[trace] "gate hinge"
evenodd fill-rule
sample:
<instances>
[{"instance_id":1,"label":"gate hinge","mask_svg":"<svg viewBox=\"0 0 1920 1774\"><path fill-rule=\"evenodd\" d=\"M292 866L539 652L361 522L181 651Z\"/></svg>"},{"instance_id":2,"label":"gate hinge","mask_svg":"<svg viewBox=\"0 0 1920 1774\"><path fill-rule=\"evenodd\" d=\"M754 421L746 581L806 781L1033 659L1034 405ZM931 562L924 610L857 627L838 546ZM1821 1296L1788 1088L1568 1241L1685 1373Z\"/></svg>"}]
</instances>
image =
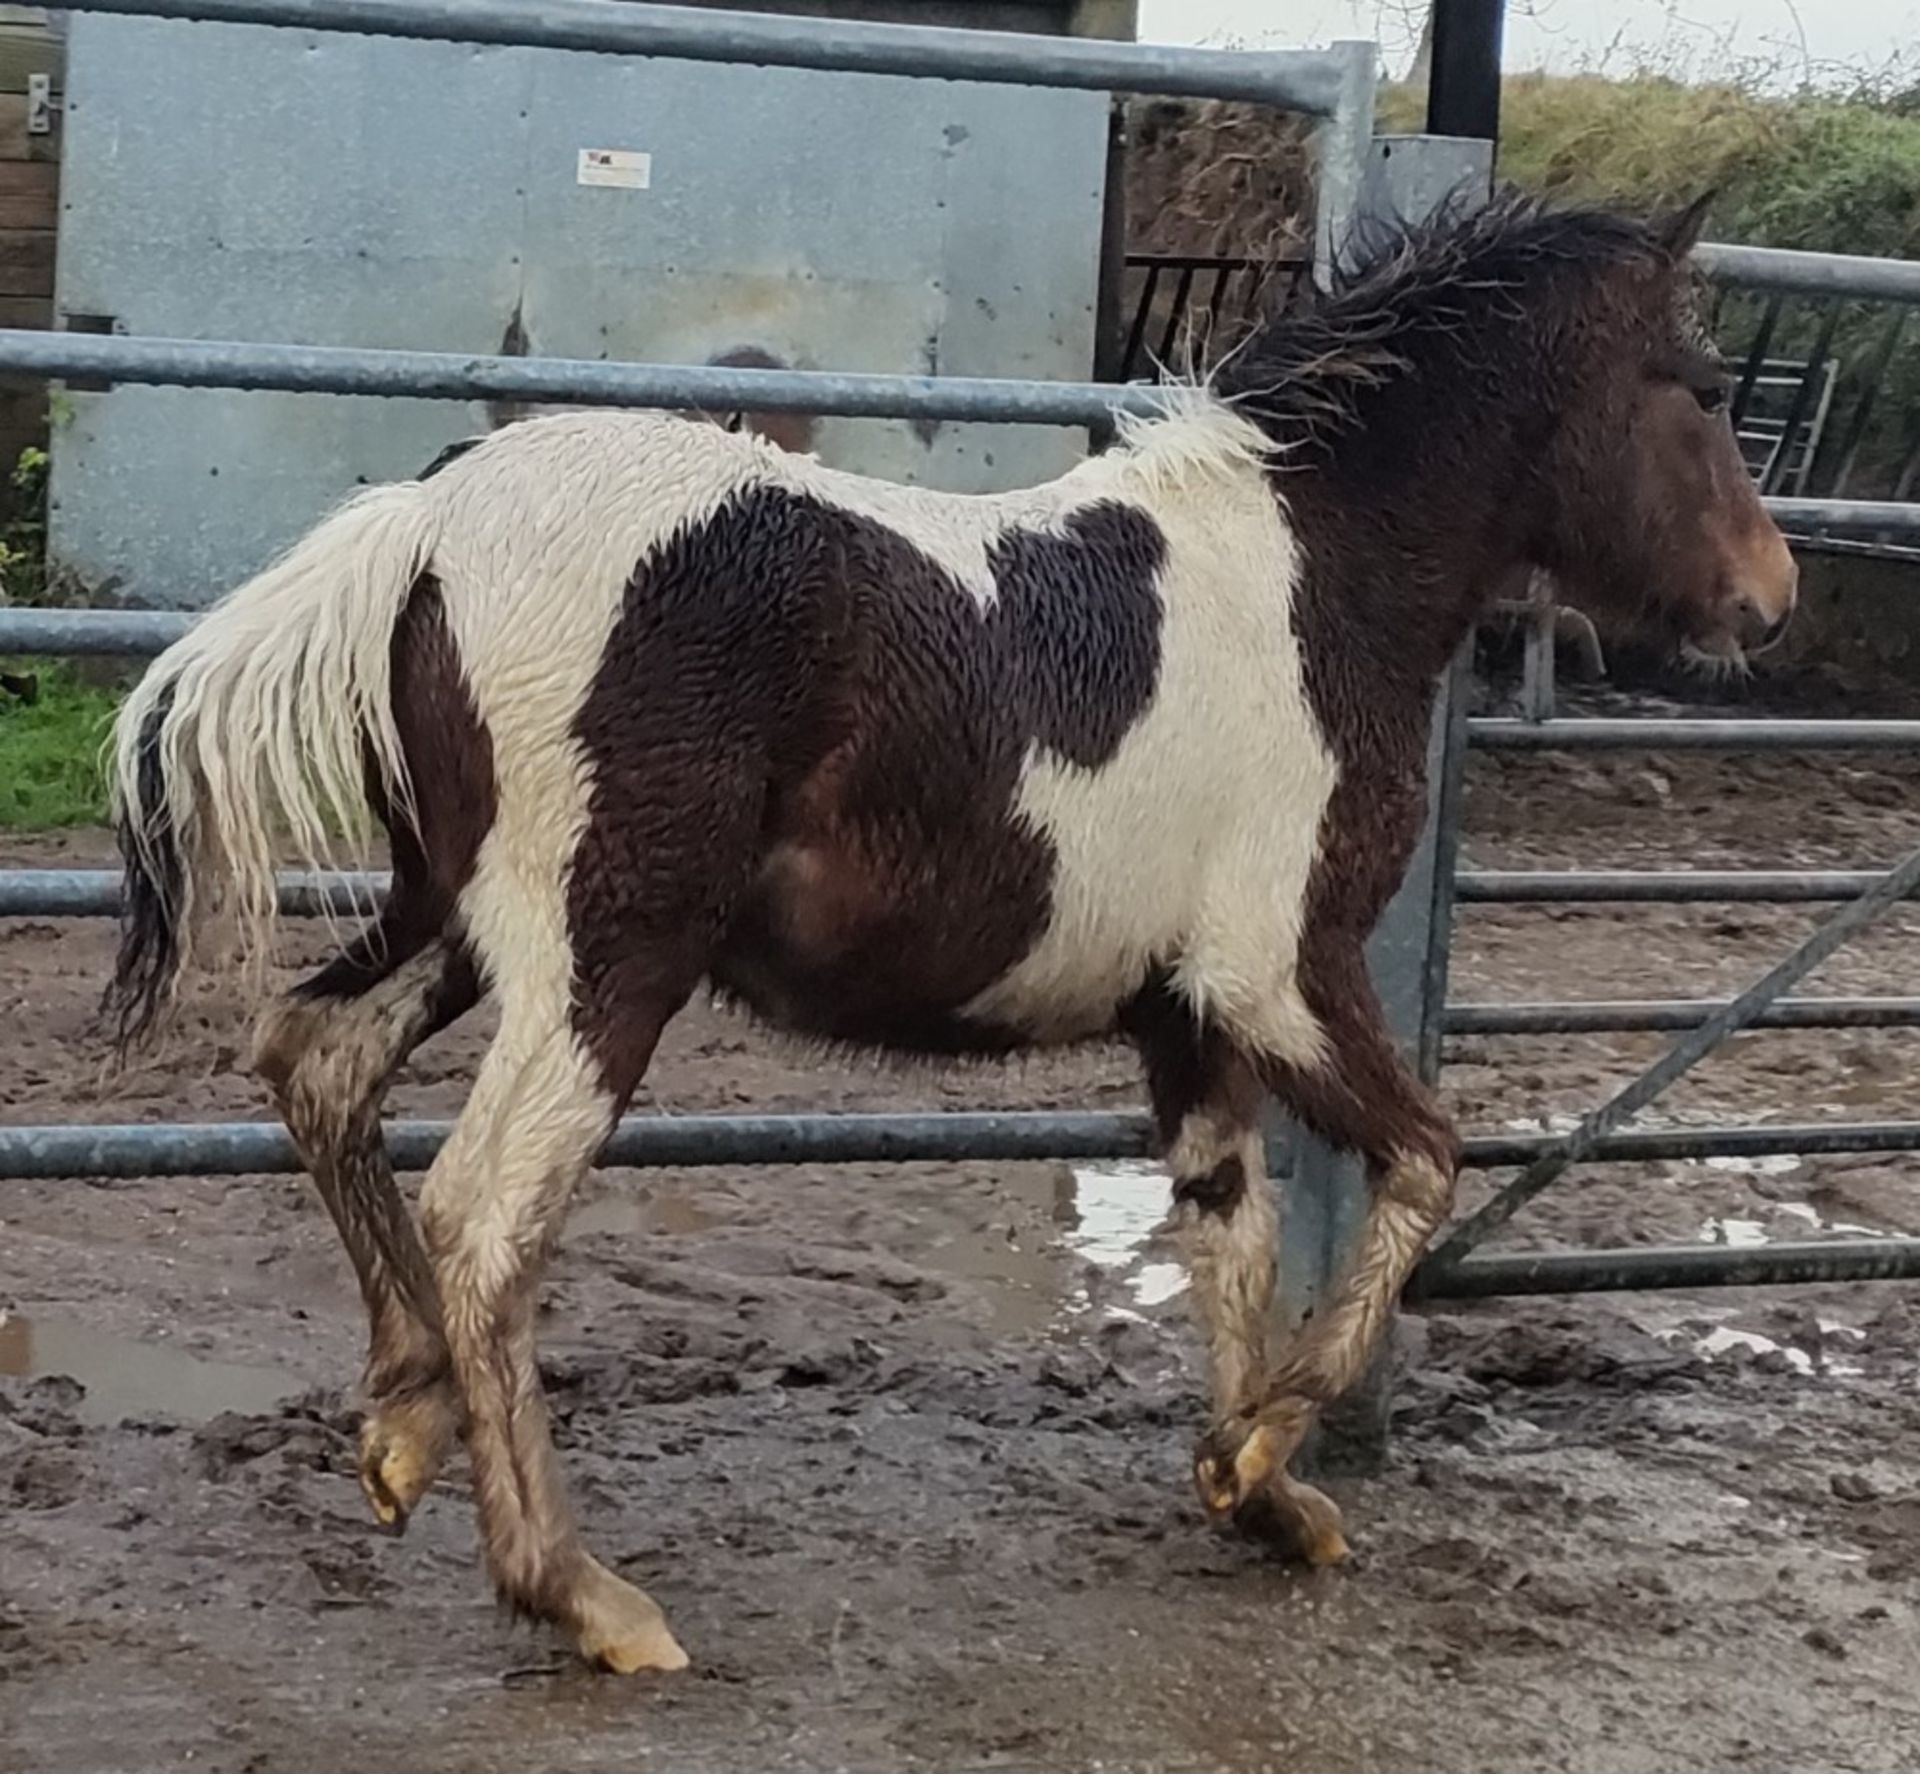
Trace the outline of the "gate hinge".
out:
<instances>
[{"instance_id":1,"label":"gate hinge","mask_svg":"<svg viewBox=\"0 0 1920 1774\"><path fill-rule=\"evenodd\" d=\"M54 132L54 116L62 107L53 94L52 76L47 73L34 73L27 77L27 113L26 130L29 135L48 135Z\"/></svg>"}]
</instances>

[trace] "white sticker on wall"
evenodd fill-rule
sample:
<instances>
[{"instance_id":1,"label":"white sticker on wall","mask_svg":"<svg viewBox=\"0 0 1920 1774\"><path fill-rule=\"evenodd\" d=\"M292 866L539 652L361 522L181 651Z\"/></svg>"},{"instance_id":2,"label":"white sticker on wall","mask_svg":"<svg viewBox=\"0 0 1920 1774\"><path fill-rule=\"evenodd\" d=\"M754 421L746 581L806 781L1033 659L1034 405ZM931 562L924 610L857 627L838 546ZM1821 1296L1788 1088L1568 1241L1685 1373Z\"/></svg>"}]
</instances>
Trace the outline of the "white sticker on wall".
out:
<instances>
[{"instance_id":1,"label":"white sticker on wall","mask_svg":"<svg viewBox=\"0 0 1920 1774\"><path fill-rule=\"evenodd\" d=\"M651 153L628 150L583 148L578 153L577 180L579 185L642 190L649 189L651 182Z\"/></svg>"}]
</instances>

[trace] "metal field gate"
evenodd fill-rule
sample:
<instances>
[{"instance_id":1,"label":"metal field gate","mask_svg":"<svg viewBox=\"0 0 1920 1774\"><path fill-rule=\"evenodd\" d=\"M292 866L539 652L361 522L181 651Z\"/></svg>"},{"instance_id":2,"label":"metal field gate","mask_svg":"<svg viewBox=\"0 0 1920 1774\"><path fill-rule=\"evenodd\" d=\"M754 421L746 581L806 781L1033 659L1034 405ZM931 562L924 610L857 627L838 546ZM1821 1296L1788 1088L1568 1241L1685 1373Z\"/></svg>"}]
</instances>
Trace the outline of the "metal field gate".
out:
<instances>
[{"instance_id":1,"label":"metal field gate","mask_svg":"<svg viewBox=\"0 0 1920 1774\"><path fill-rule=\"evenodd\" d=\"M1632 746L1920 745L1920 722L1648 721L1468 722L1455 676L1433 734L1434 815L1413 872L1371 951L1398 1033L1431 1076L1444 1033L1658 1027L1680 1032L1671 1052L1571 1133L1470 1139L1468 1163L1518 1170L1517 1180L1438 1249L1415 1282L1429 1296L1920 1274L1920 1238L1789 1248L1485 1255L1474 1248L1537 1192L1581 1160L1728 1153L1920 1149L1920 1123L1638 1132L1625 1124L1669 1082L1735 1030L1781 1022L1920 1021L1920 1006L1786 1004L1792 985L1880 910L1920 890L1920 852L1885 874L1807 877L1478 875L1455 871L1455 801L1467 745L1559 749ZM1151 390L1009 377L985 334L971 358L872 369L855 326L831 369L753 369L600 357L564 294L501 267L446 215L432 237L494 276L483 291L436 296L465 327L494 326L519 302L524 335L512 350L362 306L315 339L241 324L267 307L259 290L223 294L216 318L170 310L171 337L108 310L99 331L0 332L0 370L78 383L86 399L150 401L149 441L193 498L171 514L174 530L248 522L224 464L272 452L278 424L309 445L347 450L328 496L358 475L413 473L435 443L473 423L461 402L545 402L787 412L896 420L922 445L954 423L1028 427L1045 450L1121 411L1152 411ZM649 71L835 70L877 92L907 80L1104 95L1114 90L1247 98L1321 119L1317 265L1324 270L1356 213L1374 203L1412 210L1485 173L1484 144L1371 138L1373 48L1243 54L694 12L590 0L80 0L75 12L160 15L181 44L214 31L181 20L210 19L306 46L368 36L485 62L495 48L646 59ZM1454 899L1783 898L1846 900L1827 927L1729 1004L1445 1006L1447 935ZM1144 1115L1030 1113L633 1119L616 1132L603 1157L615 1165L1139 1157L1150 1144ZM292 1145L276 1126L0 1127L0 1179L245 1174L298 1169ZM1290 1313L1310 1312L1338 1265L1365 1186L1352 1165L1275 1127L1273 1174L1287 1177L1283 1285ZM0 652L151 654L184 629L185 613L0 610ZM1709 269L1798 287L1810 280L1920 301L1920 267L1708 248ZM0 871L0 916L101 915L115 910L117 882L102 873ZM356 204L317 213L309 243L295 203L253 223L282 230L290 253L349 261L328 270L349 309L366 218ZM1780 500L1780 515L1830 526L1920 522L1920 508ZM810 212L832 239L841 208L867 202L855 161L833 160L834 189ZM396 1166L422 1168L447 1129L413 1122L388 1130ZM283 897L296 912L345 895L342 882L287 879ZM448 207L464 187L458 163L431 160L415 170ZM604 212L583 211L582 233L551 248L562 256L602 250ZM98 504L88 530L103 556L133 546ZM577 128L555 146L649 153L639 134L577 142ZM184 560L198 543L168 534L157 511L144 542ZM488 93L511 110L527 88L508 81ZM874 103L868 159L887 157ZM630 195L588 184L568 202ZM288 524L311 487L284 488ZM815 254L795 223L781 250ZM405 108L417 93L354 101ZM147 247L162 263L181 243L154 240ZM114 118L74 124L112 137ZM697 303L674 323L697 331ZM239 547L236 529L203 545ZM589 121L611 131L615 108Z\"/></svg>"}]
</instances>

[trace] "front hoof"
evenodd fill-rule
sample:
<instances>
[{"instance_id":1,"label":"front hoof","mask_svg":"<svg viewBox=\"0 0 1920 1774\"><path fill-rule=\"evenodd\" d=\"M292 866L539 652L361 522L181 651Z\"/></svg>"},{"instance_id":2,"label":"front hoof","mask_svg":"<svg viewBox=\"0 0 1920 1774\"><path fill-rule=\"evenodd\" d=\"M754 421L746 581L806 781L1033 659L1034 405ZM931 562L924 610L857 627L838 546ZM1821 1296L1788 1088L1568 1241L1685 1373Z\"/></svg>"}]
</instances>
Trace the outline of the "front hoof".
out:
<instances>
[{"instance_id":1,"label":"front hoof","mask_svg":"<svg viewBox=\"0 0 1920 1774\"><path fill-rule=\"evenodd\" d=\"M569 1610L575 1621L574 1641L582 1657L606 1672L625 1675L649 1671L672 1673L687 1669L690 1660L669 1629L663 1611L650 1597L592 1560L586 1560Z\"/></svg>"},{"instance_id":2,"label":"front hoof","mask_svg":"<svg viewBox=\"0 0 1920 1774\"><path fill-rule=\"evenodd\" d=\"M1278 1557L1316 1569L1344 1564L1352 1554L1345 1536L1342 1513L1334 1501L1315 1488L1281 1475L1267 1488L1249 1496L1233 1511L1232 1526L1237 1533L1272 1550Z\"/></svg>"}]
</instances>

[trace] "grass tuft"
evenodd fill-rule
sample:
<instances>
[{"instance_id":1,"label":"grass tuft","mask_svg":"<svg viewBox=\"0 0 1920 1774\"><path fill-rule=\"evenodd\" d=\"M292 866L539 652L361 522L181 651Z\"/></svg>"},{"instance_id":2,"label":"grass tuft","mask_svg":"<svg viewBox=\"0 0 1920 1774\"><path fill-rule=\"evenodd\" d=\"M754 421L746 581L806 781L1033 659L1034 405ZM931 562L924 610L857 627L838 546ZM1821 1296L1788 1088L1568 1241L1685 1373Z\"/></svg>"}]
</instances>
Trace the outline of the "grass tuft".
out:
<instances>
[{"instance_id":1,"label":"grass tuft","mask_svg":"<svg viewBox=\"0 0 1920 1774\"><path fill-rule=\"evenodd\" d=\"M40 660L0 661L0 829L19 832L53 830L103 823L108 803L101 754L119 697L117 692L87 684L62 663Z\"/></svg>"}]
</instances>

